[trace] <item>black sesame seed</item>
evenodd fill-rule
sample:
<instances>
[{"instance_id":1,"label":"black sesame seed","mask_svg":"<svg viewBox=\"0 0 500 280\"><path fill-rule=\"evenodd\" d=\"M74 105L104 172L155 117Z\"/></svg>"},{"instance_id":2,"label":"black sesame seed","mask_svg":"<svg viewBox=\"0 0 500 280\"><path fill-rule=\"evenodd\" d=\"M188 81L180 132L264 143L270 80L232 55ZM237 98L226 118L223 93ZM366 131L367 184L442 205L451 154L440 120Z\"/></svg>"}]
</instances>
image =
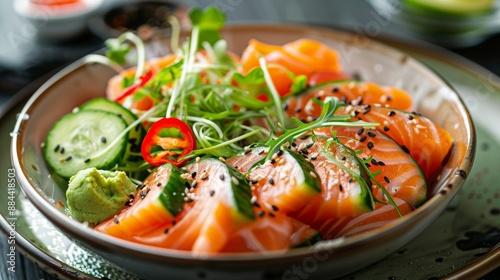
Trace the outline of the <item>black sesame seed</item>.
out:
<instances>
[{"instance_id":1,"label":"black sesame seed","mask_svg":"<svg viewBox=\"0 0 500 280\"><path fill-rule=\"evenodd\" d=\"M274 185L274 183L275 183L273 178L269 178L268 182L272 185Z\"/></svg>"},{"instance_id":2,"label":"black sesame seed","mask_svg":"<svg viewBox=\"0 0 500 280\"><path fill-rule=\"evenodd\" d=\"M372 131L368 131L367 134L368 136L372 137L376 137L376 134Z\"/></svg>"},{"instance_id":3,"label":"black sesame seed","mask_svg":"<svg viewBox=\"0 0 500 280\"><path fill-rule=\"evenodd\" d=\"M206 175L202 177L202 178L200 179L204 181L208 179L208 176Z\"/></svg>"},{"instance_id":4,"label":"black sesame seed","mask_svg":"<svg viewBox=\"0 0 500 280\"><path fill-rule=\"evenodd\" d=\"M385 163L382 161L378 161L378 165L381 166L385 166Z\"/></svg>"},{"instance_id":5,"label":"black sesame seed","mask_svg":"<svg viewBox=\"0 0 500 280\"><path fill-rule=\"evenodd\" d=\"M210 190L209 194L211 197L215 195L215 191L214 190Z\"/></svg>"},{"instance_id":6,"label":"black sesame seed","mask_svg":"<svg viewBox=\"0 0 500 280\"><path fill-rule=\"evenodd\" d=\"M367 138L368 137L364 136L362 137L361 137L359 141L362 142L364 142Z\"/></svg>"},{"instance_id":7,"label":"black sesame seed","mask_svg":"<svg viewBox=\"0 0 500 280\"><path fill-rule=\"evenodd\" d=\"M345 96L342 97L342 102L346 104L347 104L347 97Z\"/></svg>"},{"instance_id":8,"label":"black sesame seed","mask_svg":"<svg viewBox=\"0 0 500 280\"><path fill-rule=\"evenodd\" d=\"M68 161L72 159L72 156L69 156L65 158L65 161Z\"/></svg>"},{"instance_id":9,"label":"black sesame seed","mask_svg":"<svg viewBox=\"0 0 500 280\"><path fill-rule=\"evenodd\" d=\"M388 114L388 116L392 117L393 116L396 114L395 111L390 111Z\"/></svg>"},{"instance_id":10,"label":"black sesame seed","mask_svg":"<svg viewBox=\"0 0 500 280\"><path fill-rule=\"evenodd\" d=\"M63 147L61 147L60 152L62 154L66 153L65 152L65 148Z\"/></svg>"},{"instance_id":11,"label":"black sesame seed","mask_svg":"<svg viewBox=\"0 0 500 280\"><path fill-rule=\"evenodd\" d=\"M338 92L339 90L339 88L337 87L333 87L332 90L332 92Z\"/></svg>"},{"instance_id":12,"label":"black sesame seed","mask_svg":"<svg viewBox=\"0 0 500 280\"><path fill-rule=\"evenodd\" d=\"M193 189L197 187L198 182L197 181L193 181L192 185L191 183L191 188L193 188Z\"/></svg>"},{"instance_id":13,"label":"black sesame seed","mask_svg":"<svg viewBox=\"0 0 500 280\"><path fill-rule=\"evenodd\" d=\"M130 195L129 193L129 197L132 199L134 199L135 198L134 194L131 193Z\"/></svg>"},{"instance_id":14,"label":"black sesame seed","mask_svg":"<svg viewBox=\"0 0 500 280\"><path fill-rule=\"evenodd\" d=\"M271 164L275 164L276 162L276 160L275 159L271 159L270 163L271 161Z\"/></svg>"},{"instance_id":15,"label":"black sesame seed","mask_svg":"<svg viewBox=\"0 0 500 280\"><path fill-rule=\"evenodd\" d=\"M185 201L188 203L190 203L194 201L193 199L189 198Z\"/></svg>"},{"instance_id":16,"label":"black sesame seed","mask_svg":"<svg viewBox=\"0 0 500 280\"><path fill-rule=\"evenodd\" d=\"M176 224L176 221L174 220L171 221L172 226Z\"/></svg>"},{"instance_id":17,"label":"black sesame seed","mask_svg":"<svg viewBox=\"0 0 500 280\"><path fill-rule=\"evenodd\" d=\"M363 114L368 114L371 110L369 107L367 110L366 108L363 112Z\"/></svg>"},{"instance_id":18,"label":"black sesame seed","mask_svg":"<svg viewBox=\"0 0 500 280\"><path fill-rule=\"evenodd\" d=\"M291 145L293 146L291 147L296 147L298 145L294 142L293 141Z\"/></svg>"},{"instance_id":19,"label":"black sesame seed","mask_svg":"<svg viewBox=\"0 0 500 280\"><path fill-rule=\"evenodd\" d=\"M288 108L290 106L286 103L284 103L283 105L283 109L285 112Z\"/></svg>"},{"instance_id":20,"label":"black sesame seed","mask_svg":"<svg viewBox=\"0 0 500 280\"><path fill-rule=\"evenodd\" d=\"M413 115L410 114L407 116L409 120L413 120L414 119Z\"/></svg>"},{"instance_id":21,"label":"black sesame seed","mask_svg":"<svg viewBox=\"0 0 500 280\"><path fill-rule=\"evenodd\" d=\"M125 206L130 206L131 204L131 200L127 200L125 203Z\"/></svg>"},{"instance_id":22,"label":"black sesame seed","mask_svg":"<svg viewBox=\"0 0 500 280\"><path fill-rule=\"evenodd\" d=\"M311 144L307 144L305 147L306 149L310 149L314 144L315 143L309 143Z\"/></svg>"},{"instance_id":23,"label":"black sesame seed","mask_svg":"<svg viewBox=\"0 0 500 280\"><path fill-rule=\"evenodd\" d=\"M92 159L88 158L84 160L84 164L85 163L91 162L89 161Z\"/></svg>"},{"instance_id":24,"label":"black sesame seed","mask_svg":"<svg viewBox=\"0 0 500 280\"><path fill-rule=\"evenodd\" d=\"M278 211L279 210L277 206L273 205L271 205L271 207L274 211Z\"/></svg>"},{"instance_id":25,"label":"black sesame seed","mask_svg":"<svg viewBox=\"0 0 500 280\"><path fill-rule=\"evenodd\" d=\"M301 112L302 109L301 108L297 108L295 111L297 114Z\"/></svg>"},{"instance_id":26,"label":"black sesame seed","mask_svg":"<svg viewBox=\"0 0 500 280\"><path fill-rule=\"evenodd\" d=\"M353 179L351 176L348 181L350 183L352 183Z\"/></svg>"},{"instance_id":27,"label":"black sesame seed","mask_svg":"<svg viewBox=\"0 0 500 280\"><path fill-rule=\"evenodd\" d=\"M262 155L264 152L264 150L261 150L258 154L258 155Z\"/></svg>"},{"instance_id":28,"label":"black sesame seed","mask_svg":"<svg viewBox=\"0 0 500 280\"><path fill-rule=\"evenodd\" d=\"M262 206L256 201L252 203L254 204L253 205L256 207L260 208Z\"/></svg>"},{"instance_id":29,"label":"black sesame seed","mask_svg":"<svg viewBox=\"0 0 500 280\"><path fill-rule=\"evenodd\" d=\"M387 96L386 100L388 101L392 101L392 97L391 96Z\"/></svg>"},{"instance_id":30,"label":"black sesame seed","mask_svg":"<svg viewBox=\"0 0 500 280\"><path fill-rule=\"evenodd\" d=\"M197 173L197 172L195 171L191 173L191 178L195 179L194 178L196 177Z\"/></svg>"},{"instance_id":31,"label":"black sesame seed","mask_svg":"<svg viewBox=\"0 0 500 280\"><path fill-rule=\"evenodd\" d=\"M278 150L277 154L278 156L282 156L284 153L284 151L280 149L281 150Z\"/></svg>"},{"instance_id":32,"label":"black sesame seed","mask_svg":"<svg viewBox=\"0 0 500 280\"><path fill-rule=\"evenodd\" d=\"M410 152L408 148L404 145L401 146L401 147L403 150L404 151L409 154Z\"/></svg>"},{"instance_id":33,"label":"black sesame seed","mask_svg":"<svg viewBox=\"0 0 500 280\"><path fill-rule=\"evenodd\" d=\"M169 232L169 228L166 228L164 231L165 235L166 234Z\"/></svg>"},{"instance_id":34,"label":"black sesame seed","mask_svg":"<svg viewBox=\"0 0 500 280\"><path fill-rule=\"evenodd\" d=\"M310 160L316 160L317 158L317 156L312 156L314 157L310 157Z\"/></svg>"},{"instance_id":35,"label":"black sesame seed","mask_svg":"<svg viewBox=\"0 0 500 280\"><path fill-rule=\"evenodd\" d=\"M265 211L260 211L258 214L259 217L263 217L265 215Z\"/></svg>"},{"instance_id":36,"label":"black sesame seed","mask_svg":"<svg viewBox=\"0 0 500 280\"><path fill-rule=\"evenodd\" d=\"M375 166L379 165L378 164L378 161L372 158L371 161L371 163Z\"/></svg>"},{"instance_id":37,"label":"black sesame seed","mask_svg":"<svg viewBox=\"0 0 500 280\"><path fill-rule=\"evenodd\" d=\"M301 137L299 138L303 140L310 138L309 137L309 135L305 135Z\"/></svg>"},{"instance_id":38,"label":"black sesame seed","mask_svg":"<svg viewBox=\"0 0 500 280\"><path fill-rule=\"evenodd\" d=\"M363 134L364 132L364 128L360 128L357 133L359 135Z\"/></svg>"},{"instance_id":39,"label":"black sesame seed","mask_svg":"<svg viewBox=\"0 0 500 280\"><path fill-rule=\"evenodd\" d=\"M355 110L354 113L354 117L358 116L359 113L361 113L357 110Z\"/></svg>"},{"instance_id":40,"label":"black sesame seed","mask_svg":"<svg viewBox=\"0 0 500 280\"><path fill-rule=\"evenodd\" d=\"M100 138L100 139L102 143L106 143L107 141L107 140L104 136Z\"/></svg>"},{"instance_id":41,"label":"black sesame seed","mask_svg":"<svg viewBox=\"0 0 500 280\"><path fill-rule=\"evenodd\" d=\"M383 128L384 132L385 130L386 132L390 130L390 128L386 126L384 126Z\"/></svg>"},{"instance_id":42,"label":"black sesame seed","mask_svg":"<svg viewBox=\"0 0 500 280\"><path fill-rule=\"evenodd\" d=\"M304 118L302 118L299 120L303 123L306 123L308 121Z\"/></svg>"},{"instance_id":43,"label":"black sesame seed","mask_svg":"<svg viewBox=\"0 0 500 280\"><path fill-rule=\"evenodd\" d=\"M276 216L272 213L270 212L269 212L268 215L273 218Z\"/></svg>"},{"instance_id":44,"label":"black sesame seed","mask_svg":"<svg viewBox=\"0 0 500 280\"><path fill-rule=\"evenodd\" d=\"M244 154L245 155L246 155L250 154L252 150L249 149L245 151Z\"/></svg>"},{"instance_id":45,"label":"black sesame seed","mask_svg":"<svg viewBox=\"0 0 500 280\"><path fill-rule=\"evenodd\" d=\"M309 154L309 151L305 148L300 151L300 152L305 155Z\"/></svg>"},{"instance_id":46,"label":"black sesame seed","mask_svg":"<svg viewBox=\"0 0 500 280\"><path fill-rule=\"evenodd\" d=\"M372 166L368 163L365 163L366 167L369 168Z\"/></svg>"},{"instance_id":47,"label":"black sesame seed","mask_svg":"<svg viewBox=\"0 0 500 280\"><path fill-rule=\"evenodd\" d=\"M343 191L343 187L341 183L339 186L339 190L342 192Z\"/></svg>"},{"instance_id":48,"label":"black sesame seed","mask_svg":"<svg viewBox=\"0 0 500 280\"><path fill-rule=\"evenodd\" d=\"M226 175L222 174L219 176L220 180L224 181L225 180L225 176Z\"/></svg>"},{"instance_id":49,"label":"black sesame seed","mask_svg":"<svg viewBox=\"0 0 500 280\"><path fill-rule=\"evenodd\" d=\"M386 176L384 176L384 180L388 183L390 183L390 179Z\"/></svg>"},{"instance_id":50,"label":"black sesame seed","mask_svg":"<svg viewBox=\"0 0 500 280\"><path fill-rule=\"evenodd\" d=\"M59 144L54 148L54 152L56 152L60 149L60 145Z\"/></svg>"},{"instance_id":51,"label":"black sesame seed","mask_svg":"<svg viewBox=\"0 0 500 280\"><path fill-rule=\"evenodd\" d=\"M369 142L368 142L367 146L370 150L371 149L375 146L374 145L371 141Z\"/></svg>"},{"instance_id":52,"label":"black sesame seed","mask_svg":"<svg viewBox=\"0 0 500 280\"><path fill-rule=\"evenodd\" d=\"M113 220L115 224L119 224L119 219L116 217L115 216Z\"/></svg>"}]
</instances>

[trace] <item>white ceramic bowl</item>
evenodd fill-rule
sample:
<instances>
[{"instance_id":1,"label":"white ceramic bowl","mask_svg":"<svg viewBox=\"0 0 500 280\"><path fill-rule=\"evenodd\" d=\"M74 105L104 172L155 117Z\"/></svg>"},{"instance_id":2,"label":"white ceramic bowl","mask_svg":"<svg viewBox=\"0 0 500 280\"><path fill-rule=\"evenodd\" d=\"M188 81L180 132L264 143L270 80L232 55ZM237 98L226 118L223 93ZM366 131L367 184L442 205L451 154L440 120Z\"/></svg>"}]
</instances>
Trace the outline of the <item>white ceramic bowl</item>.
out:
<instances>
[{"instance_id":1,"label":"white ceramic bowl","mask_svg":"<svg viewBox=\"0 0 500 280\"><path fill-rule=\"evenodd\" d=\"M356 34L344 33L332 30L300 26L272 25L239 25L227 27L223 33L232 51L241 53L250 38L257 38L265 42L279 44L306 37L322 41L335 48L340 52L343 66L347 72L360 74L363 79L400 87L412 93L416 110L429 117L450 132L454 140L454 146L451 155L446 161L439 180L435 184L426 203L415 211L395 222L375 230L350 238L322 242L312 247L293 249L286 253L256 254L226 254L205 258L194 257L189 253L145 246L128 242L99 233L69 217L57 206L58 202L66 203L65 195L58 185L62 183L52 177L42 156L41 145L54 122L77 106L94 97L103 96L107 81L115 72L105 66L88 64L86 59L79 60L56 75L38 90L28 102L21 113L15 127L11 145L12 161L22 189L35 206L51 221L70 237L125 269L148 279L159 279L167 277L173 279L303 279L307 276L313 279L327 279L340 276L368 265L392 253L422 232L445 208L461 186L470 171L475 151L475 131L470 117L464 105L455 91L437 75L409 56ZM168 46L167 42L152 42L158 46Z\"/></svg>"}]
</instances>

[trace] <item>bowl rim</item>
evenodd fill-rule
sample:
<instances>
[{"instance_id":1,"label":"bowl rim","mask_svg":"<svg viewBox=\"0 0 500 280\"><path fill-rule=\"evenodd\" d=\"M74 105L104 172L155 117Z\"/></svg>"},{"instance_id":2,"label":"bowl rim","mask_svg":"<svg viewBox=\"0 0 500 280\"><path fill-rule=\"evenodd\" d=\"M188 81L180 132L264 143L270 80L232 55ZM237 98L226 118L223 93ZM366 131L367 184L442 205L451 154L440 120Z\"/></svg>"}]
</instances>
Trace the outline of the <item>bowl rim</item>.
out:
<instances>
[{"instance_id":1,"label":"bowl rim","mask_svg":"<svg viewBox=\"0 0 500 280\"><path fill-rule=\"evenodd\" d=\"M176 263L176 261L189 260L191 264L223 261L227 264L236 264L250 261L264 264L270 260L280 259L284 260L297 257L303 258L314 253L328 251L347 250L379 241L388 236L403 230L408 224L422 219L440 205L444 207L455 195L463 183L472 167L475 152L476 142L475 128L470 115L460 96L447 81L440 78L436 72L405 53L380 42L366 38L377 48L399 56L404 55L416 65L437 78L453 92L459 109L466 117L465 127L468 137L466 151L459 167L450 177L447 187L447 191L436 194L430 198L420 207L396 221L371 231L347 238L342 238L326 241L321 247L313 246L292 249L285 252L272 252L264 254L254 253L227 253L208 256L193 256L190 252L156 247L134 243L109 236L103 233L96 232L84 224L72 219L64 214L42 196L30 182L24 167L18 159L22 154L22 132L26 125L24 116L29 116L34 107L47 93L47 89L55 85L70 73L87 65L88 61L85 57L69 65L52 77L34 93L23 108L16 122L11 143L11 160L16 172L18 182L23 192L42 214L72 238L83 242L93 248L104 248L125 253L143 258ZM230 32L259 28L307 32L312 29L326 34L335 35L335 38L347 42L352 41L352 33L341 30L302 24L255 23L229 24L223 31ZM90 232L92 237L87 236Z\"/></svg>"}]
</instances>

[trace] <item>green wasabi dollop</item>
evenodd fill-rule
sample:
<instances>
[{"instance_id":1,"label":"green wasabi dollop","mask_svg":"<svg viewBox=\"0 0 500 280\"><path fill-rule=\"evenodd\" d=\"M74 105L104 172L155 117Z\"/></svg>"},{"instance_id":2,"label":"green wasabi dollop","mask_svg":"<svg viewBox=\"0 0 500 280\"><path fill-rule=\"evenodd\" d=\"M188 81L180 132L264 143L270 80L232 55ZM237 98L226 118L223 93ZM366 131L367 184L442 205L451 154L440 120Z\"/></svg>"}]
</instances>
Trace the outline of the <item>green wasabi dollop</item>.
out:
<instances>
[{"instance_id":1,"label":"green wasabi dollop","mask_svg":"<svg viewBox=\"0 0 500 280\"><path fill-rule=\"evenodd\" d=\"M125 172L119 171L112 171L98 170L95 168L89 168L80 171L69 179L69 186L66 192L67 202L68 208L73 217L82 222L97 223L116 214L123 208L125 204L130 198L130 193L135 193L136 187L128 177Z\"/></svg>"}]
</instances>

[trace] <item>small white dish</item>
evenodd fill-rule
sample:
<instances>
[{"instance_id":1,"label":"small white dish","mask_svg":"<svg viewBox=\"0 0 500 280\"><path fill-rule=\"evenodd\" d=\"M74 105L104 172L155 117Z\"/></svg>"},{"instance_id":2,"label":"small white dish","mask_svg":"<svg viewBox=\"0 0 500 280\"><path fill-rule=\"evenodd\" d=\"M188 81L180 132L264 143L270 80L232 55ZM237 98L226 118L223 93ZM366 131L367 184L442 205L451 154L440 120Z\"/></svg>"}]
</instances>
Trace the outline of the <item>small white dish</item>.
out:
<instances>
[{"instance_id":1,"label":"small white dish","mask_svg":"<svg viewBox=\"0 0 500 280\"><path fill-rule=\"evenodd\" d=\"M13 3L14 11L20 16L29 22L36 31L36 35L37 39L58 41L73 38L81 33L86 29L87 21L93 13L99 9L104 1L100 0L75 0L65 4L49 5L38 4L32 0L15 0Z\"/></svg>"}]
</instances>

